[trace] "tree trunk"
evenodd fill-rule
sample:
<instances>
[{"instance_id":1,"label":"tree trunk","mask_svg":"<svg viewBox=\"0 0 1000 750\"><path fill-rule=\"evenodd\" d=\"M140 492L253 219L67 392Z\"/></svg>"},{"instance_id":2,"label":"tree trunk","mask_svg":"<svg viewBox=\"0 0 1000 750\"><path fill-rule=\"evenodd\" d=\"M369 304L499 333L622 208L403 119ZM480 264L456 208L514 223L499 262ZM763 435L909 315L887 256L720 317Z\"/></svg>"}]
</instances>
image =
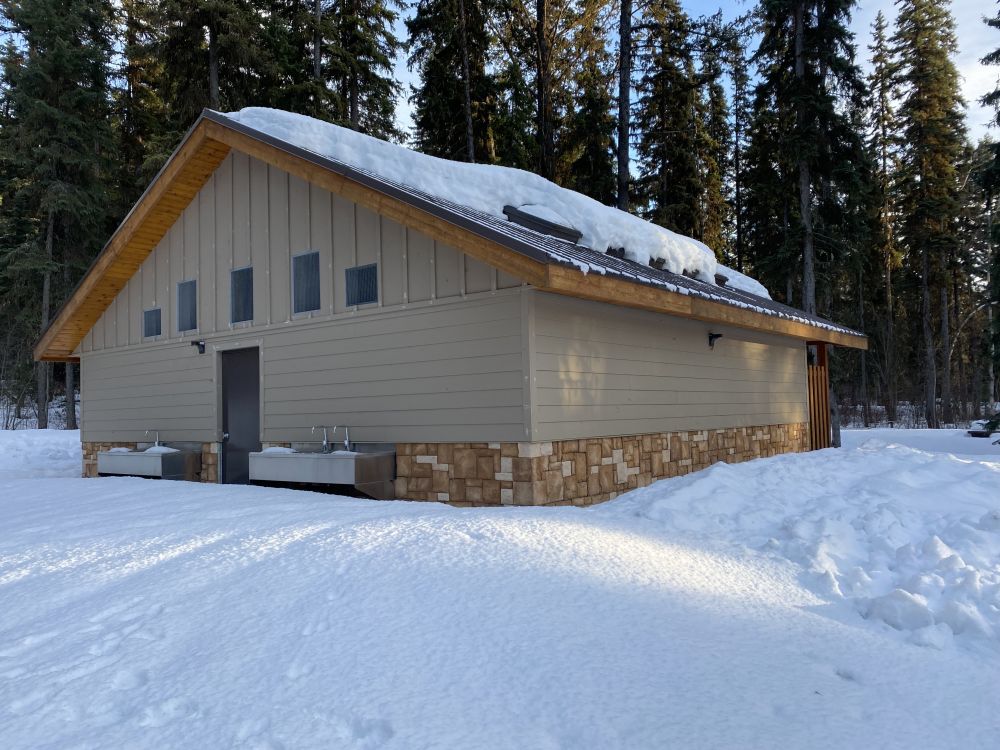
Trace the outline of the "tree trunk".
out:
<instances>
[{"instance_id":1,"label":"tree trunk","mask_svg":"<svg viewBox=\"0 0 1000 750\"><path fill-rule=\"evenodd\" d=\"M886 408L886 416L889 421L895 423L897 416L897 405L898 401L895 356L894 312L894 298L892 286L892 258L891 244L887 246L885 261L885 304L884 319L886 335L884 344L885 348Z\"/></svg>"},{"instance_id":2,"label":"tree trunk","mask_svg":"<svg viewBox=\"0 0 1000 750\"><path fill-rule=\"evenodd\" d=\"M617 207L626 212L629 207L630 169L630 104L632 61L632 0L621 0L620 14L619 41L618 137L617 150Z\"/></svg>"},{"instance_id":3,"label":"tree trunk","mask_svg":"<svg viewBox=\"0 0 1000 750\"><path fill-rule=\"evenodd\" d=\"M466 18L464 4L464 0L459 0L458 5L461 55L462 59L463 93L463 102L465 121L467 161L474 164L476 160L475 153L473 125L471 102L471 87Z\"/></svg>"},{"instance_id":4,"label":"tree trunk","mask_svg":"<svg viewBox=\"0 0 1000 750\"><path fill-rule=\"evenodd\" d=\"M322 0L314 0L314 21L315 25L313 43L313 71L314 77L319 82L322 78L322 36L321 32L322 12Z\"/></svg>"},{"instance_id":5,"label":"tree trunk","mask_svg":"<svg viewBox=\"0 0 1000 750\"><path fill-rule=\"evenodd\" d=\"M921 253L922 263L921 284L922 306L922 327L924 343L925 416L927 428L936 428L938 424L936 409L936 357L931 320L931 306L929 284L929 265L928 250L925 245Z\"/></svg>"},{"instance_id":6,"label":"tree trunk","mask_svg":"<svg viewBox=\"0 0 1000 750\"><path fill-rule=\"evenodd\" d=\"M861 349L860 358L861 392L862 418L863 426L867 428L871 425L871 406L869 396L869 389L867 363L867 351ZM863 275L859 270L858 287L859 317L859 327L862 332L865 328L864 303L863 282Z\"/></svg>"},{"instance_id":7,"label":"tree trunk","mask_svg":"<svg viewBox=\"0 0 1000 750\"><path fill-rule=\"evenodd\" d=\"M209 46L208 50L209 60L209 90L210 108L216 110L220 110L219 77L219 67L217 43L217 34L214 25L209 25Z\"/></svg>"},{"instance_id":8,"label":"tree trunk","mask_svg":"<svg viewBox=\"0 0 1000 750\"><path fill-rule=\"evenodd\" d=\"M51 274L50 267L53 256L53 251L55 216L54 211L50 209L48 214L45 243L45 249L47 265L43 277L41 308L41 331L44 332L49 323L51 292ZM46 429L48 425L49 383L51 364L47 362L39 362L36 366L36 420L38 429Z\"/></svg>"},{"instance_id":9,"label":"tree trunk","mask_svg":"<svg viewBox=\"0 0 1000 750\"><path fill-rule=\"evenodd\" d=\"M75 378L75 365L68 361L65 365L65 394L66 412L65 429L70 430L78 429L76 417Z\"/></svg>"},{"instance_id":10,"label":"tree trunk","mask_svg":"<svg viewBox=\"0 0 1000 750\"><path fill-rule=\"evenodd\" d=\"M942 418L945 425L953 424L954 418L952 405L950 356L946 361L942 362L941 381ZM942 355L950 354L955 342L951 342L950 327L949 297L947 288L942 286L940 293L940 302L941 308L940 335Z\"/></svg>"},{"instance_id":11,"label":"tree trunk","mask_svg":"<svg viewBox=\"0 0 1000 750\"><path fill-rule=\"evenodd\" d=\"M70 430L74 430L78 428L76 417L75 382L75 365L68 361L65 365L65 398L66 410L65 429ZM70 289L69 266L68 261L64 258L63 269L63 273L64 289Z\"/></svg>"},{"instance_id":12,"label":"tree trunk","mask_svg":"<svg viewBox=\"0 0 1000 750\"><path fill-rule=\"evenodd\" d=\"M816 314L814 241L812 219L810 164L804 157L800 157L797 164L798 170L800 215L803 233L803 309L810 314ZM805 3L801 2L796 5L794 16L795 77L801 84L805 77L805 43L804 39ZM806 103L800 99L797 108L797 118L799 129L804 128L806 116L804 109Z\"/></svg>"},{"instance_id":13,"label":"tree trunk","mask_svg":"<svg viewBox=\"0 0 1000 750\"><path fill-rule=\"evenodd\" d=\"M536 19L537 71L536 81L537 115L536 131L540 155L539 171L541 176L551 180L554 176L554 144L552 126L550 51L547 34L547 10L548 0L536 0Z\"/></svg>"}]
</instances>

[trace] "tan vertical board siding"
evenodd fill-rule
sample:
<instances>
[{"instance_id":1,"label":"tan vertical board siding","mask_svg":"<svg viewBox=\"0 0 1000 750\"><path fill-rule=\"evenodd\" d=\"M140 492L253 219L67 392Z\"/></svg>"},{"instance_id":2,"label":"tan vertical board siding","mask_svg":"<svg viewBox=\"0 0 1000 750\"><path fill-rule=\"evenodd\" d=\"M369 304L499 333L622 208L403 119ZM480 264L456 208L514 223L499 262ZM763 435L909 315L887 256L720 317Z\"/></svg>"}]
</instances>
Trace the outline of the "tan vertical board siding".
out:
<instances>
[{"instance_id":1,"label":"tan vertical board siding","mask_svg":"<svg viewBox=\"0 0 1000 750\"><path fill-rule=\"evenodd\" d=\"M249 254L241 257L240 263L253 265L254 324L269 324L272 320L270 285L271 277L269 247L268 175L268 166L264 163L251 158L250 163L250 227ZM226 322L231 315L227 306ZM246 257L246 263L241 259Z\"/></svg>"},{"instance_id":2,"label":"tan vertical board siding","mask_svg":"<svg viewBox=\"0 0 1000 750\"><path fill-rule=\"evenodd\" d=\"M521 307L518 292L366 315L321 324L288 328L281 333L264 335L264 441L310 440L309 429L314 424L349 425L353 440L382 442L523 440Z\"/></svg>"},{"instance_id":3,"label":"tan vertical board siding","mask_svg":"<svg viewBox=\"0 0 1000 750\"><path fill-rule=\"evenodd\" d=\"M501 271L497 271L497 288L511 288L519 286L523 283L520 279L505 272Z\"/></svg>"},{"instance_id":4,"label":"tan vertical board siding","mask_svg":"<svg viewBox=\"0 0 1000 750\"><path fill-rule=\"evenodd\" d=\"M127 283L126 286L118 296L115 303L116 327L116 346L125 346L129 344L129 312L130 308L129 291L129 286Z\"/></svg>"},{"instance_id":5,"label":"tan vertical board siding","mask_svg":"<svg viewBox=\"0 0 1000 750\"><path fill-rule=\"evenodd\" d=\"M233 266L233 222L234 216L232 200L233 161L235 154L231 153L222 163L216 171L212 179L214 186L214 257L215 277L217 281L217 293L214 299L216 327L220 329L228 325L230 313L229 302L228 274Z\"/></svg>"},{"instance_id":6,"label":"tan vertical board siding","mask_svg":"<svg viewBox=\"0 0 1000 750\"><path fill-rule=\"evenodd\" d=\"M334 249L333 278L334 309L337 314L347 310L346 302L345 271L348 267L355 265L356 249L355 236L354 204L338 196L333 196L333 245Z\"/></svg>"},{"instance_id":7,"label":"tan vertical board siding","mask_svg":"<svg viewBox=\"0 0 1000 750\"><path fill-rule=\"evenodd\" d=\"M416 302L430 300L434 294L434 241L424 234L407 229L407 285L409 302Z\"/></svg>"},{"instance_id":8,"label":"tan vertical board siding","mask_svg":"<svg viewBox=\"0 0 1000 750\"><path fill-rule=\"evenodd\" d=\"M381 259L379 263L379 282L380 290L379 303L384 306L401 305L405 301L406 283L406 260L405 255L406 231L404 227L395 221L381 217Z\"/></svg>"},{"instance_id":9,"label":"tan vertical board siding","mask_svg":"<svg viewBox=\"0 0 1000 750\"><path fill-rule=\"evenodd\" d=\"M266 217L268 195L267 190L266 169L261 182L261 172L252 158L238 152L234 152L228 158L232 160L231 190L232 232L232 248L231 263L242 262L246 257L254 230L261 231L254 224L258 210Z\"/></svg>"},{"instance_id":10,"label":"tan vertical board siding","mask_svg":"<svg viewBox=\"0 0 1000 750\"><path fill-rule=\"evenodd\" d=\"M462 261L462 254L454 248L439 242L435 242L435 256L434 260L435 274L435 298L454 296L461 294Z\"/></svg>"},{"instance_id":11,"label":"tan vertical board siding","mask_svg":"<svg viewBox=\"0 0 1000 750\"><path fill-rule=\"evenodd\" d=\"M356 259L354 265L364 265L378 262L380 253L381 240L380 233L380 221L378 216L367 208L360 206L355 206L356 234Z\"/></svg>"},{"instance_id":12,"label":"tan vertical board siding","mask_svg":"<svg viewBox=\"0 0 1000 750\"><path fill-rule=\"evenodd\" d=\"M224 324L227 318L217 319L216 301L220 292L229 286L227 273L217 278L215 260L215 194L213 177L209 179L196 198L198 205L198 245L195 249L197 257L195 261L199 282L198 297L202 331L213 331L217 329L218 324Z\"/></svg>"},{"instance_id":13,"label":"tan vertical board siding","mask_svg":"<svg viewBox=\"0 0 1000 750\"><path fill-rule=\"evenodd\" d=\"M185 440L210 441L215 440L215 387L213 381L213 358L208 355L201 355L185 342L172 342L151 346L135 347L85 354L81 360L83 373L81 398L86 407L82 430L82 441L143 441L145 430L159 430L161 440Z\"/></svg>"},{"instance_id":14,"label":"tan vertical board siding","mask_svg":"<svg viewBox=\"0 0 1000 750\"><path fill-rule=\"evenodd\" d=\"M533 440L549 440L807 422L806 360L801 344L774 336L755 334L654 313L542 293L535 293L535 370L537 403L531 405L537 428ZM708 331L724 334L712 350L707 344Z\"/></svg>"},{"instance_id":15,"label":"tan vertical board siding","mask_svg":"<svg viewBox=\"0 0 1000 750\"><path fill-rule=\"evenodd\" d=\"M289 174L272 167L268 167L268 195L270 287L271 323L292 320L290 268L291 258L289 227L290 216L289 195ZM295 248L295 255L301 252L309 248Z\"/></svg>"},{"instance_id":16,"label":"tan vertical board siding","mask_svg":"<svg viewBox=\"0 0 1000 750\"><path fill-rule=\"evenodd\" d=\"M493 269L486 264L476 259L467 256L464 258L465 264L465 293L472 293L488 291L493 287Z\"/></svg>"},{"instance_id":17,"label":"tan vertical board siding","mask_svg":"<svg viewBox=\"0 0 1000 750\"><path fill-rule=\"evenodd\" d=\"M333 255L331 194L327 191L312 185L307 185L309 192L309 227L310 247L320 252L320 286L321 310L325 313L332 311L332 273Z\"/></svg>"}]
</instances>

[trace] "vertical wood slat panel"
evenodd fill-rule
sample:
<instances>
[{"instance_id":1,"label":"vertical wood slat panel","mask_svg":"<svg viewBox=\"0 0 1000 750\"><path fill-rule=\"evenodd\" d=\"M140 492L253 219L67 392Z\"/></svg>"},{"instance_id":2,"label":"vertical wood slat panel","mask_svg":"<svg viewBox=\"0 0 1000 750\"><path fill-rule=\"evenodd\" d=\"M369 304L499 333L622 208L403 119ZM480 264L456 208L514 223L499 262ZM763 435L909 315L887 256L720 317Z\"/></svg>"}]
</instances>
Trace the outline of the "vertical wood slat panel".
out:
<instances>
[{"instance_id":1,"label":"vertical wood slat panel","mask_svg":"<svg viewBox=\"0 0 1000 750\"><path fill-rule=\"evenodd\" d=\"M810 435L811 449L816 450L830 447L830 427L828 370L825 364L808 365L808 387L810 426ZM820 361L826 360L824 356Z\"/></svg>"}]
</instances>

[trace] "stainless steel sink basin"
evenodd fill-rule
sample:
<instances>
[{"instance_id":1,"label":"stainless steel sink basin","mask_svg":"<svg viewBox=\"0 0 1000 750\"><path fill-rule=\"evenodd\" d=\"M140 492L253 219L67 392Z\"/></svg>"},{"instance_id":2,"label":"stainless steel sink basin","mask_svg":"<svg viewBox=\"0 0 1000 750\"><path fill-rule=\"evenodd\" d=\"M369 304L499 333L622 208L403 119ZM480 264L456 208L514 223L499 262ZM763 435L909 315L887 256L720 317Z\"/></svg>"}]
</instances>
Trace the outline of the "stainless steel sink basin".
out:
<instances>
[{"instance_id":1,"label":"stainless steel sink basin","mask_svg":"<svg viewBox=\"0 0 1000 750\"><path fill-rule=\"evenodd\" d=\"M98 453L98 475L111 475L134 476L178 480L196 480L201 467L201 456L191 451L157 452L132 451L128 452L110 451Z\"/></svg>"},{"instance_id":2,"label":"stainless steel sink basin","mask_svg":"<svg viewBox=\"0 0 1000 750\"><path fill-rule=\"evenodd\" d=\"M249 473L251 481L331 485L350 485L373 498L392 498L392 481L395 476L395 452L372 452L336 451L328 453L312 452L275 452L264 451L249 453Z\"/></svg>"}]
</instances>

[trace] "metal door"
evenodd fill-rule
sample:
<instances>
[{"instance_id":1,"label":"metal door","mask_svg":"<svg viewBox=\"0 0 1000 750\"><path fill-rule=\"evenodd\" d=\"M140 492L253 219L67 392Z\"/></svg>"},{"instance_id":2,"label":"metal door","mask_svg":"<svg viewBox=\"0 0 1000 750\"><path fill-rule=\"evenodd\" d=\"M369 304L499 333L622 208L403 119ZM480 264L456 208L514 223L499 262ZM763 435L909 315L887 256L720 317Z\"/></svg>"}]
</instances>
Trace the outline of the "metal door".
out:
<instances>
[{"instance_id":1,"label":"metal door","mask_svg":"<svg viewBox=\"0 0 1000 750\"><path fill-rule=\"evenodd\" d=\"M222 352L221 357L223 448L222 453L222 483L245 484L249 482L249 452L261 450L259 425L260 417L259 387L259 348L248 348Z\"/></svg>"}]
</instances>

